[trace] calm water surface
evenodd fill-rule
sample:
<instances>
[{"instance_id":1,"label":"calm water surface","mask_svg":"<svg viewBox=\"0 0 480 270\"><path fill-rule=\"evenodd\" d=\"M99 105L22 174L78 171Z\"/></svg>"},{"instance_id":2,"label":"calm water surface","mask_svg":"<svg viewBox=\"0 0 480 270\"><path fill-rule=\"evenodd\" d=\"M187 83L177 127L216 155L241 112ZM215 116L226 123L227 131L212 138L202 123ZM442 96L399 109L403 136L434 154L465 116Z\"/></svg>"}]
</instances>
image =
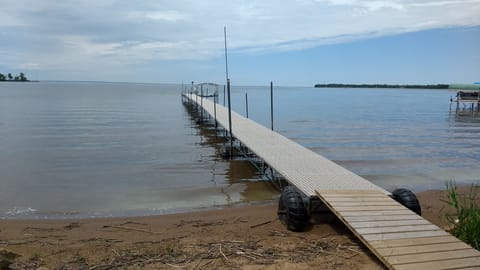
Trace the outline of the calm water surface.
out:
<instances>
[{"instance_id":1,"label":"calm water surface","mask_svg":"<svg viewBox=\"0 0 480 270\"><path fill-rule=\"evenodd\" d=\"M159 214L208 207L272 199L278 193L264 181L246 161L225 162L218 155L220 143L212 130L197 126L180 102L180 86L155 84L97 83L60 83L42 82L38 83L0 83L0 217L73 217ZM453 92L432 90L326 89L279 87L275 93L275 129L284 135L348 168L387 189L404 186L417 190L441 188L448 179L469 183L478 182L480 154L479 147L480 119L469 114L461 115L449 112L449 99ZM269 125L269 93L266 87L238 87L233 89L232 103L235 111L245 114L245 91L249 96L249 117L263 124Z\"/></svg>"}]
</instances>

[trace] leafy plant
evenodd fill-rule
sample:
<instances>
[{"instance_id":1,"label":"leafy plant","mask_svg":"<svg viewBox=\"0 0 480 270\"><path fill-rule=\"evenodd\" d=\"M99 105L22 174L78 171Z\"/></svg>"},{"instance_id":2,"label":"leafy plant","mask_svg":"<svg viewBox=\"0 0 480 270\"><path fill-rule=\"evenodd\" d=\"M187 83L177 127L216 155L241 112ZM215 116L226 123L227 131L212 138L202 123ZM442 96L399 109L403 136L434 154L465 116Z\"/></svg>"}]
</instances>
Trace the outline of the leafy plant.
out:
<instances>
[{"instance_id":1,"label":"leafy plant","mask_svg":"<svg viewBox=\"0 0 480 270\"><path fill-rule=\"evenodd\" d=\"M459 194L454 181L446 182L447 198L446 202L456 211L452 214L447 214L446 218L452 229L450 232L455 236L480 251L480 207L478 202L479 194L479 187L475 185L471 186L468 193L463 194Z\"/></svg>"}]
</instances>

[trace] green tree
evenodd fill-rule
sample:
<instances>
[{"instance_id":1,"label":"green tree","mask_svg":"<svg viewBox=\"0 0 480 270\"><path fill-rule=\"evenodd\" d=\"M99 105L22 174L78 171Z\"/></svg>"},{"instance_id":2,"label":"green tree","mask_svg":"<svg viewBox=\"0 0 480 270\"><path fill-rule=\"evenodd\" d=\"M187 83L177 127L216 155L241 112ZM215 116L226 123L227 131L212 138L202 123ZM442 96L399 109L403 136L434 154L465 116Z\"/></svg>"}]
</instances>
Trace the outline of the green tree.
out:
<instances>
[{"instance_id":1,"label":"green tree","mask_svg":"<svg viewBox=\"0 0 480 270\"><path fill-rule=\"evenodd\" d=\"M12 74L11 73L7 73L9 74L7 75L9 80L12 80L13 78Z\"/></svg>"},{"instance_id":2,"label":"green tree","mask_svg":"<svg viewBox=\"0 0 480 270\"><path fill-rule=\"evenodd\" d=\"M22 71L19 75L20 82L21 81L27 81L28 80L23 72Z\"/></svg>"},{"instance_id":3,"label":"green tree","mask_svg":"<svg viewBox=\"0 0 480 270\"><path fill-rule=\"evenodd\" d=\"M0 81L5 81L6 80L6 76L4 74L0 73Z\"/></svg>"}]
</instances>

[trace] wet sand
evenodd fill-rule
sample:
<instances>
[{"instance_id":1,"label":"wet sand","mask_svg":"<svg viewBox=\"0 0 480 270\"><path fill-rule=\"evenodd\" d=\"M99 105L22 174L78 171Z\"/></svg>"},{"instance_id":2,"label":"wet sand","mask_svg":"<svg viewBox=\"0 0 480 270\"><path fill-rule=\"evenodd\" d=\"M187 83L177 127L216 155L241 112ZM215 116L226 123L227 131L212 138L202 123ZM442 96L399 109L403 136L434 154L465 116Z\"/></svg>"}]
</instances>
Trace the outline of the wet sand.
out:
<instances>
[{"instance_id":1,"label":"wet sand","mask_svg":"<svg viewBox=\"0 0 480 270\"><path fill-rule=\"evenodd\" d=\"M262 205L159 216L114 218L47 220L0 220L0 256L9 255L16 258L10 267L15 269L80 269L279 269L384 269L377 259L339 222L325 223L312 225L306 232L298 233L287 231L277 218L275 203ZM446 197L444 191L425 191L417 194L422 206L423 216L444 229L447 225L441 216L449 210L446 204L440 200Z\"/></svg>"}]
</instances>

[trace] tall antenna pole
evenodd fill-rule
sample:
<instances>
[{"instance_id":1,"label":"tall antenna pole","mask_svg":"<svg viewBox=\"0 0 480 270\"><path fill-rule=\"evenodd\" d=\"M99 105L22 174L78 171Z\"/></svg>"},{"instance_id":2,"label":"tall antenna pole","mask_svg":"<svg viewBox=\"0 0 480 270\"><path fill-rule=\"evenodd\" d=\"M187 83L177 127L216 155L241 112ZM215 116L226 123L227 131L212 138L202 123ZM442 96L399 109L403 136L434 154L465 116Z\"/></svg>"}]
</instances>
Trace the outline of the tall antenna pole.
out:
<instances>
[{"instance_id":1,"label":"tall antenna pole","mask_svg":"<svg viewBox=\"0 0 480 270\"><path fill-rule=\"evenodd\" d=\"M273 132L274 127L273 122L273 83L271 80L270 85L270 91L271 107L271 129Z\"/></svg>"},{"instance_id":2,"label":"tall antenna pole","mask_svg":"<svg viewBox=\"0 0 480 270\"><path fill-rule=\"evenodd\" d=\"M229 78L228 69L228 65L227 48L227 39L226 26L224 26L224 41L225 57L225 63L226 77L227 81Z\"/></svg>"},{"instance_id":3,"label":"tall antenna pole","mask_svg":"<svg viewBox=\"0 0 480 270\"><path fill-rule=\"evenodd\" d=\"M225 54L225 61L226 75L227 85L228 105L228 109L229 129L229 133L230 145L229 154L230 158L232 158L233 152L233 141L232 128L231 109L231 105L230 84L230 80L228 74L228 67L227 46L226 25L224 28L224 34Z\"/></svg>"}]
</instances>

